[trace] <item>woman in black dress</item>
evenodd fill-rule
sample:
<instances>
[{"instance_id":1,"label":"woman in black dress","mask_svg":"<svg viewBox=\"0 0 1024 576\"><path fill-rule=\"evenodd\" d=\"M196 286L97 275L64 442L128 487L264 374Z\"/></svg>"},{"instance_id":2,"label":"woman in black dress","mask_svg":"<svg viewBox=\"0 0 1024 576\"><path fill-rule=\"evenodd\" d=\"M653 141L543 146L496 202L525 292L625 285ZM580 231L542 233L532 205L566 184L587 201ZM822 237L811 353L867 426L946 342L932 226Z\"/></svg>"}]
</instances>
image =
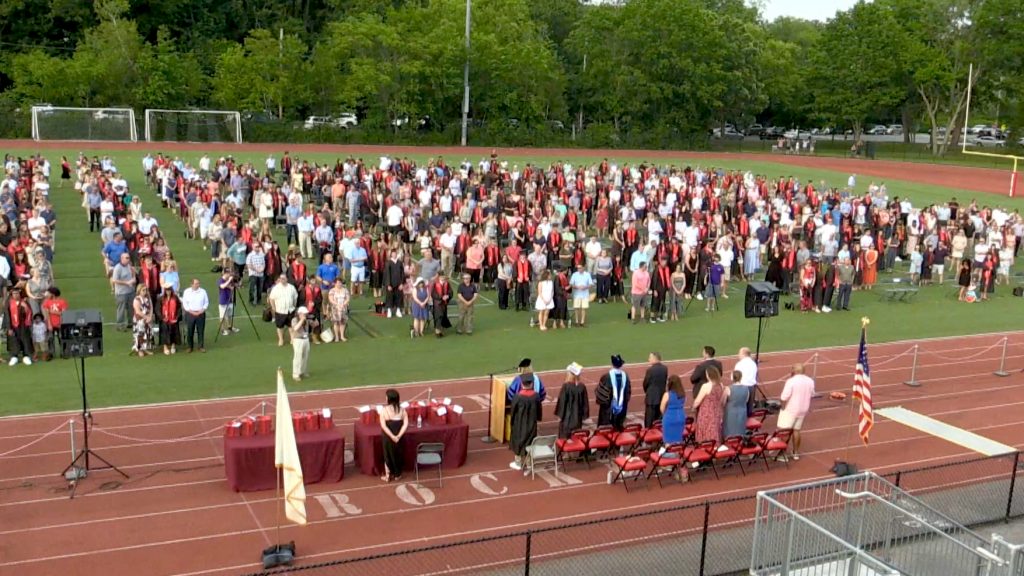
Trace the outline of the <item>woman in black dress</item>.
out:
<instances>
[{"instance_id":1,"label":"woman in black dress","mask_svg":"<svg viewBox=\"0 0 1024 576\"><path fill-rule=\"evenodd\" d=\"M961 261L958 273L958 284L960 288L958 296L958 301L964 301L968 289L971 284L971 272L972 274L971 260L965 259Z\"/></svg>"},{"instance_id":2,"label":"woman in black dress","mask_svg":"<svg viewBox=\"0 0 1024 576\"><path fill-rule=\"evenodd\" d=\"M380 423L382 430L383 453L385 469L381 479L386 482L397 480L401 477L403 465L401 441L409 425L407 412L401 408L399 393L393 389L387 389L386 394L387 403L380 414Z\"/></svg>"}]
</instances>

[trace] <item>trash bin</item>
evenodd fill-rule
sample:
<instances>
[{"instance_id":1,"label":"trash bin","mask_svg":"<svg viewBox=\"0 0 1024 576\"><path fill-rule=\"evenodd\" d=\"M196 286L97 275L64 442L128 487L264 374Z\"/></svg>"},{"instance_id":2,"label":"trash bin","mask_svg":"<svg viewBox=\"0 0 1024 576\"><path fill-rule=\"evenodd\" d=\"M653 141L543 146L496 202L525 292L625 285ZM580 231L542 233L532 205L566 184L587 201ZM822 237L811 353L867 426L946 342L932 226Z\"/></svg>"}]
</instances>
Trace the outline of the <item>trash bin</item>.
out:
<instances>
[{"instance_id":1,"label":"trash bin","mask_svg":"<svg viewBox=\"0 0 1024 576\"><path fill-rule=\"evenodd\" d=\"M876 147L876 142L868 141L866 144L866 157L869 159L875 159Z\"/></svg>"}]
</instances>

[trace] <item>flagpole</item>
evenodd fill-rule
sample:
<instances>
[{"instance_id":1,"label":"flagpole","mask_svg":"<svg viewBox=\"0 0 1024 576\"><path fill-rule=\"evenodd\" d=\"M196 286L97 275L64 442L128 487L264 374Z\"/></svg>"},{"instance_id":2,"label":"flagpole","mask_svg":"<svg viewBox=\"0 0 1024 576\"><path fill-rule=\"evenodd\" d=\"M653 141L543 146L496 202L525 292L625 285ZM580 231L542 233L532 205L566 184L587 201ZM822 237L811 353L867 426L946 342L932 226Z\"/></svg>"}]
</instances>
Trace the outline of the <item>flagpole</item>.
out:
<instances>
[{"instance_id":1,"label":"flagpole","mask_svg":"<svg viewBox=\"0 0 1024 576\"><path fill-rule=\"evenodd\" d=\"M281 515L284 502L283 495L281 490L282 476L283 472L280 466L277 466L275 461L276 498L280 504L276 506L277 510L276 515L276 530L275 547L279 549L281 541L280 535L281 525ZM278 378L283 378L283 373L279 366L278 371Z\"/></svg>"},{"instance_id":2,"label":"flagpole","mask_svg":"<svg viewBox=\"0 0 1024 576\"><path fill-rule=\"evenodd\" d=\"M843 460L836 460L834 465L831 471L838 476L845 476L856 472L855 468L851 465L849 456L853 439L853 430L857 426L856 413L857 404L860 400L851 395L850 400L849 422L847 439L844 454ZM861 321L862 325L862 338L866 346L866 333L870 320L866 317L862 317Z\"/></svg>"}]
</instances>

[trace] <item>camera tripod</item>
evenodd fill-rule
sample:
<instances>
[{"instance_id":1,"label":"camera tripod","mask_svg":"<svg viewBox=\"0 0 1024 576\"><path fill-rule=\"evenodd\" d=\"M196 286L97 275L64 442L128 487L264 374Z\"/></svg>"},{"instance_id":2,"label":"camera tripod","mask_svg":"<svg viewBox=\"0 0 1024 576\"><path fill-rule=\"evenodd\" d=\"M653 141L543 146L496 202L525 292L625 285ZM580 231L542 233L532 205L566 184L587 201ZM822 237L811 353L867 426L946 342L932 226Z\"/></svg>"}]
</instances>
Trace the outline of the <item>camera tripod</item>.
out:
<instances>
[{"instance_id":1,"label":"camera tripod","mask_svg":"<svg viewBox=\"0 0 1024 576\"><path fill-rule=\"evenodd\" d=\"M237 303L237 291L238 293L237 277L233 276L231 282L232 300L231 315L221 318L215 335L214 342L217 343L221 334L224 329L225 322L228 322L232 327L234 326L235 310ZM246 317L248 318L258 342L261 341L260 335L250 312L244 298L242 300L242 306L246 313Z\"/></svg>"}]
</instances>

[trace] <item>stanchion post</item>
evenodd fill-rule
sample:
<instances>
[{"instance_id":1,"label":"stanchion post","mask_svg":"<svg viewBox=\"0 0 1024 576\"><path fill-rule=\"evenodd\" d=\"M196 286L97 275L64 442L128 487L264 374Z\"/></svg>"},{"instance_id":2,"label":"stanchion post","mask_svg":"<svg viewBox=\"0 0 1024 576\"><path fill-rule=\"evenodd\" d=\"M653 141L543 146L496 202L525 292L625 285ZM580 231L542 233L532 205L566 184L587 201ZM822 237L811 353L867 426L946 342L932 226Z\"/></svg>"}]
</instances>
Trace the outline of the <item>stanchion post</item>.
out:
<instances>
[{"instance_id":1,"label":"stanchion post","mask_svg":"<svg viewBox=\"0 0 1024 576\"><path fill-rule=\"evenodd\" d=\"M261 401L261 415L264 416L266 415L266 401Z\"/></svg>"},{"instance_id":2,"label":"stanchion post","mask_svg":"<svg viewBox=\"0 0 1024 576\"><path fill-rule=\"evenodd\" d=\"M1006 377L1010 375L1005 369L1005 365L1006 355L1008 343L1008 338L1004 336L1002 343L1003 344L1002 349L1000 361L999 369L993 373L995 376L1002 377Z\"/></svg>"},{"instance_id":3,"label":"stanchion post","mask_svg":"<svg viewBox=\"0 0 1024 576\"><path fill-rule=\"evenodd\" d=\"M812 380L817 381L817 375L819 358L819 354L817 351L812 358L813 365L812 366ZM820 398L825 395L822 393L815 393L812 398Z\"/></svg>"},{"instance_id":4,"label":"stanchion post","mask_svg":"<svg viewBox=\"0 0 1024 576\"><path fill-rule=\"evenodd\" d=\"M904 382L905 385L912 387L920 387L921 383L916 380L916 369L918 362L919 345L915 344L913 354L913 361L911 371L910 379Z\"/></svg>"}]
</instances>

